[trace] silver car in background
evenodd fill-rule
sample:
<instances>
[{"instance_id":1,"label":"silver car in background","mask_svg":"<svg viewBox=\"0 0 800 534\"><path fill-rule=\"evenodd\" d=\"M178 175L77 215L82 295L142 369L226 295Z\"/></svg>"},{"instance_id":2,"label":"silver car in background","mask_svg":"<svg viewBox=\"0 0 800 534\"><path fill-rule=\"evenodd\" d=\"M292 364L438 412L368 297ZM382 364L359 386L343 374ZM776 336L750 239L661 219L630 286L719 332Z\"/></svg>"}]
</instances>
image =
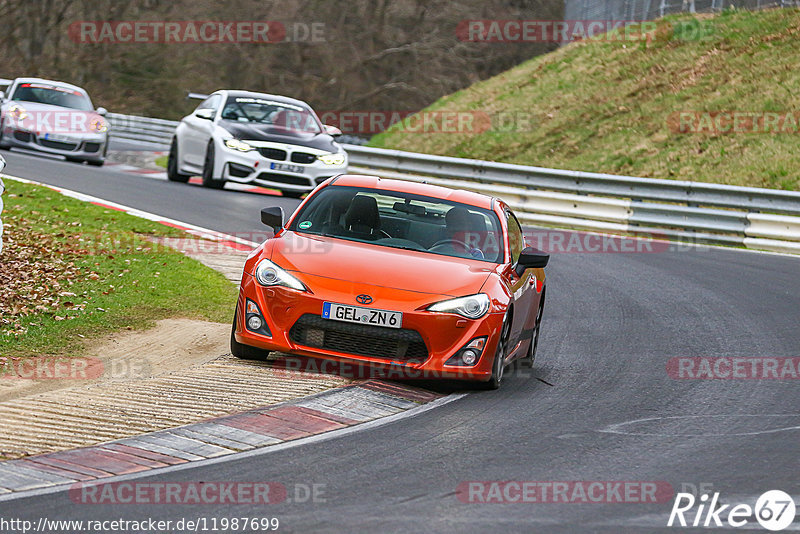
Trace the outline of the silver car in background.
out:
<instances>
[{"instance_id":1,"label":"silver car in background","mask_svg":"<svg viewBox=\"0 0 800 534\"><path fill-rule=\"evenodd\" d=\"M2 253L2 241L3 231L2 216L3 204L2 195L4 192L4 186L3 181L1 176L0 178L0 253ZM5 159L0 154L0 172L2 172L5 167L6 163Z\"/></svg>"},{"instance_id":2,"label":"silver car in background","mask_svg":"<svg viewBox=\"0 0 800 534\"><path fill-rule=\"evenodd\" d=\"M10 81L7 92L0 92L0 148L5 149L16 147L63 156L69 161L85 162L101 167L104 163L108 145L108 123L104 117L107 111L103 108L94 109L87 91L77 86L63 82L34 78L18 78Z\"/></svg>"}]
</instances>

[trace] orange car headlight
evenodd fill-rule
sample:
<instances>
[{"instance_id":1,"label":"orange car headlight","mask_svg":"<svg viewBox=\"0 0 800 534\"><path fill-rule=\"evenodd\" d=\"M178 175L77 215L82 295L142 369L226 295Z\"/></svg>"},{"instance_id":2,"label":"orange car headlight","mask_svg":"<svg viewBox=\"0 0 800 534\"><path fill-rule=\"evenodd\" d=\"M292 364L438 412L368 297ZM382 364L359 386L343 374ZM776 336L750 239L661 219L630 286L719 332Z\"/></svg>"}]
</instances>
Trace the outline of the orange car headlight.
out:
<instances>
[{"instance_id":1,"label":"orange car headlight","mask_svg":"<svg viewBox=\"0 0 800 534\"><path fill-rule=\"evenodd\" d=\"M478 294L449 300L436 303L428 307L427 310L432 312L457 314L469 319L478 319L484 316L488 311L490 307L490 299L488 295L482 293Z\"/></svg>"},{"instance_id":2,"label":"orange car headlight","mask_svg":"<svg viewBox=\"0 0 800 534\"><path fill-rule=\"evenodd\" d=\"M275 286L281 286L290 288L299 291L308 291L308 289L301 281L274 263L266 259L262 259L256 268L254 273L255 277L259 284L270 287Z\"/></svg>"}]
</instances>

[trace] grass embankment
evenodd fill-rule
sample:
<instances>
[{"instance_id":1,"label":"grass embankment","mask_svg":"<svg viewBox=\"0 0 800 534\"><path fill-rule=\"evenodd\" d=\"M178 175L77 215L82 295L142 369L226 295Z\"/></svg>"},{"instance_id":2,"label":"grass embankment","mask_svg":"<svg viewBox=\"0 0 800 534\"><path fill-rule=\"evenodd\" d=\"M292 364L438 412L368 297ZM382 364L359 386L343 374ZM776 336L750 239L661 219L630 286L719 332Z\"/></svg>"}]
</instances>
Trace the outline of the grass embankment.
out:
<instances>
[{"instance_id":1,"label":"grass embankment","mask_svg":"<svg viewBox=\"0 0 800 534\"><path fill-rule=\"evenodd\" d=\"M371 146L557 168L796 190L800 190L800 149L800 127L795 120L800 116L800 55L797 48L800 35L800 9L777 9L759 12L727 11L717 15L673 16L657 21L657 30L649 41L580 41L526 62L500 75L437 101L427 111L439 110L487 112L493 119L492 129L480 133L423 134L395 129L372 138ZM779 117L775 133L746 133L753 129L746 119L738 132L722 132L699 119L714 117L716 112L767 112ZM680 133L676 118L680 112L700 112L692 128L700 133ZM503 113L518 118L497 125ZM769 126L756 122L756 129ZM723 129L732 125L723 121Z\"/></svg>"},{"instance_id":2,"label":"grass embankment","mask_svg":"<svg viewBox=\"0 0 800 534\"><path fill-rule=\"evenodd\" d=\"M82 352L86 340L118 330L144 328L163 318L182 317L230 322L237 289L220 274L177 252L151 243L147 236L184 235L181 231L119 212L63 196L49 189L6 179L5 208L1 217L5 226L3 251L0 255L0 356L77 355Z\"/></svg>"}]
</instances>

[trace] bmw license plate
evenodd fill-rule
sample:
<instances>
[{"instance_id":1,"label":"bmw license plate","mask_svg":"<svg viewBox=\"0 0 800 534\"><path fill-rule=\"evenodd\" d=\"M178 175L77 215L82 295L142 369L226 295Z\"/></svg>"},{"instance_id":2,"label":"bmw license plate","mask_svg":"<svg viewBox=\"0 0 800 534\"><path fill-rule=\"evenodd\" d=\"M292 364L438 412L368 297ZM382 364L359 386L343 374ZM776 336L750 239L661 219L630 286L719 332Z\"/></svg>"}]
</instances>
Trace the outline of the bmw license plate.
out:
<instances>
[{"instance_id":1,"label":"bmw license plate","mask_svg":"<svg viewBox=\"0 0 800 534\"><path fill-rule=\"evenodd\" d=\"M346 322L393 328L401 328L402 324L402 312L379 310L335 303L325 302L323 306L322 318Z\"/></svg>"},{"instance_id":2,"label":"bmw license plate","mask_svg":"<svg viewBox=\"0 0 800 534\"><path fill-rule=\"evenodd\" d=\"M272 162L270 165L270 169L279 171L295 173L302 174L305 172L303 166L280 163Z\"/></svg>"}]
</instances>

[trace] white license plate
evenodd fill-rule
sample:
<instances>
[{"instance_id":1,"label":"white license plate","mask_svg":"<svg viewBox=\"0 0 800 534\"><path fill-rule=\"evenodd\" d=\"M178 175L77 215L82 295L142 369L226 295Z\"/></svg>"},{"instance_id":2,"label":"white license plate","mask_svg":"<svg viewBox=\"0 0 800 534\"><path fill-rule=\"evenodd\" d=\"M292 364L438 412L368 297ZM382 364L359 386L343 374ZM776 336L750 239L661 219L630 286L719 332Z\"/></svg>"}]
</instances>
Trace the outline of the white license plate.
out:
<instances>
[{"instance_id":1,"label":"white license plate","mask_svg":"<svg viewBox=\"0 0 800 534\"><path fill-rule=\"evenodd\" d=\"M393 328L402 328L402 312L379 310L367 308L334 303L326 302L323 305L322 318L346 322Z\"/></svg>"},{"instance_id":2,"label":"white license plate","mask_svg":"<svg viewBox=\"0 0 800 534\"><path fill-rule=\"evenodd\" d=\"M271 169L281 171L302 174L304 173L304 169L302 166L289 164L277 163L273 162L270 166Z\"/></svg>"},{"instance_id":3,"label":"white license plate","mask_svg":"<svg viewBox=\"0 0 800 534\"><path fill-rule=\"evenodd\" d=\"M59 142L72 142L72 139L70 137L63 135L49 133L45 133L44 138L44 139Z\"/></svg>"}]
</instances>

